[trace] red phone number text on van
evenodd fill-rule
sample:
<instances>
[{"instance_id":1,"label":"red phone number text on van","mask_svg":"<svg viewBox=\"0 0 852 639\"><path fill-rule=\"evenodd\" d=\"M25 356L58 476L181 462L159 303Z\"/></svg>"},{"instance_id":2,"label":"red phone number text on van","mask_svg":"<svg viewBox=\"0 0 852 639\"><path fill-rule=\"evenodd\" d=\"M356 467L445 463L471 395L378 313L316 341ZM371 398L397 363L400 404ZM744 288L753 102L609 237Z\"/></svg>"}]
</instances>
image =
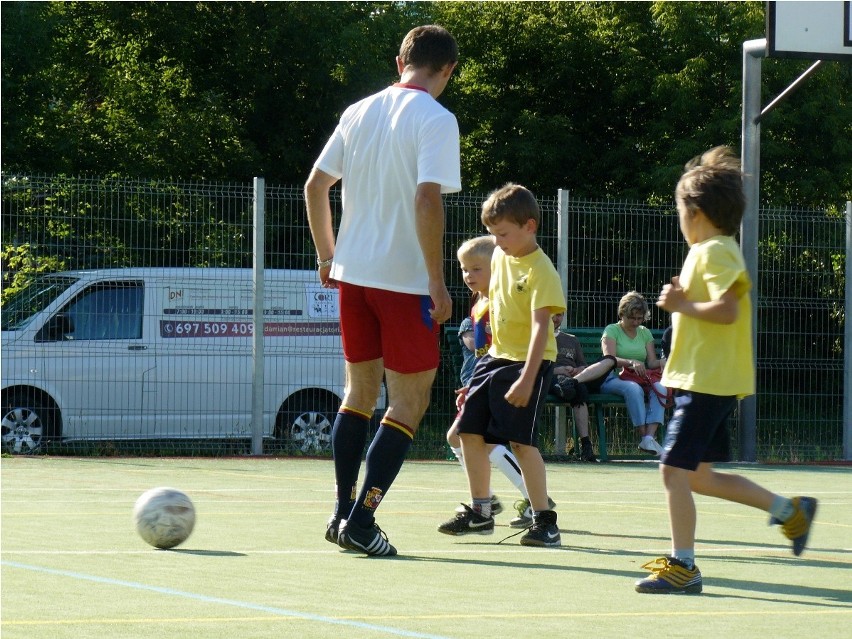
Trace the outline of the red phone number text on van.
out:
<instances>
[{"instance_id":1,"label":"red phone number text on van","mask_svg":"<svg viewBox=\"0 0 852 639\"><path fill-rule=\"evenodd\" d=\"M229 321L216 322L206 321L181 322L160 320L160 335L164 338L200 338L223 337L244 337L253 335L253 322ZM339 335L339 324L335 322L270 322L264 324L264 336L270 337Z\"/></svg>"}]
</instances>

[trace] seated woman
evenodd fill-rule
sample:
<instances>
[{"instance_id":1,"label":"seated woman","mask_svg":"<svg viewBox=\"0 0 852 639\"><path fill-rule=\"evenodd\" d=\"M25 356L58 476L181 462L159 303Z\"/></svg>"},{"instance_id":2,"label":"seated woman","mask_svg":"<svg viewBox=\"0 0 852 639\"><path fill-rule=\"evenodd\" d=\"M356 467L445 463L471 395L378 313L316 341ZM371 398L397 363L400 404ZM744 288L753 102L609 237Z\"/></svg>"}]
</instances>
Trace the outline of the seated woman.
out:
<instances>
[{"instance_id":1,"label":"seated woman","mask_svg":"<svg viewBox=\"0 0 852 639\"><path fill-rule=\"evenodd\" d=\"M649 318L648 304L642 295L635 291L629 291L620 301L618 308L619 322L606 326L602 339L602 351L605 356L615 356L618 369L609 374L601 386L601 392L615 394L624 397L630 419L640 436L639 449L658 456L663 450L655 437L657 429L663 424L664 407L654 392L646 392L641 385L633 381L622 380L617 374L624 368L632 368L638 375L646 376L646 370L662 368L663 363L657 356L652 332L642 324ZM658 382L653 385L662 396L666 395L666 389Z\"/></svg>"}]
</instances>

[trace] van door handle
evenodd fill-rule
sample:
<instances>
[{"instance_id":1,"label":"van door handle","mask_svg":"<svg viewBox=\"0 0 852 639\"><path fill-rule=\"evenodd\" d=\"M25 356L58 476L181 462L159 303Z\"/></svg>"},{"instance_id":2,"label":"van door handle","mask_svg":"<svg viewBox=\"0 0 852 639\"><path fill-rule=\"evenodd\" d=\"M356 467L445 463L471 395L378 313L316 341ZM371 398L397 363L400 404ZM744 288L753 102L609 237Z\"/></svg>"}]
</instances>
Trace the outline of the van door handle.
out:
<instances>
[{"instance_id":1,"label":"van door handle","mask_svg":"<svg viewBox=\"0 0 852 639\"><path fill-rule=\"evenodd\" d=\"M148 348L146 345L130 345L129 347L128 345L128 350L134 351L138 351L145 350Z\"/></svg>"}]
</instances>

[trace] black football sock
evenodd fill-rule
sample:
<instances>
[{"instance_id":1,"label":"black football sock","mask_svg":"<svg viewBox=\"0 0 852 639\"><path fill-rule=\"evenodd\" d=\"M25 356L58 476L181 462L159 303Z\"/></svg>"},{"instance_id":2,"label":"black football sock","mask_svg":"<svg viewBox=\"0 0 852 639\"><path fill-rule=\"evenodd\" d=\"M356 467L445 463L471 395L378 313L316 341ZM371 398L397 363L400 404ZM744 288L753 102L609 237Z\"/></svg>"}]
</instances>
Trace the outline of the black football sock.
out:
<instances>
[{"instance_id":1,"label":"black football sock","mask_svg":"<svg viewBox=\"0 0 852 639\"><path fill-rule=\"evenodd\" d=\"M349 516L355 499L358 477L364 448L367 440L369 428L369 418L342 406L334 421L331 441L335 467L336 491L335 516L345 519Z\"/></svg>"},{"instance_id":2,"label":"black football sock","mask_svg":"<svg viewBox=\"0 0 852 639\"><path fill-rule=\"evenodd\" d=\"M365 528L373 525L375 511L398 474L413 440L413 432L404 424L385 418L368 450L366 458L366 470L364 482L350 518L354 523Z\"/></svg>"}]
</instances>

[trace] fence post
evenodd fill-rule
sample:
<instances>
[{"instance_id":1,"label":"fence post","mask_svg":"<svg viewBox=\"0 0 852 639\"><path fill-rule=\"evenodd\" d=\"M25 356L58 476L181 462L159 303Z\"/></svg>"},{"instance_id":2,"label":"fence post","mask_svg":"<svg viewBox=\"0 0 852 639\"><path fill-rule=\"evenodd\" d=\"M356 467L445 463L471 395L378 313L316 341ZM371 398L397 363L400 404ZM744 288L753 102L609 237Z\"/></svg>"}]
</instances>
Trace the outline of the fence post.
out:
<instances>
[{"instance_id":1,"label":"fence post","mask_svg":"<svg viewBox=\"0 0 852 639\"><path fill-rule=\"evenodd\" d=\"M557 218L557 268L563 288L563 292L567 292L568 274L568 214L569 190L558 189ZM567 422L567 407L561 405L555 407L555 427L554 440L555 454L559 456L566 454ZM578 444L575 440L574 445L575 451L578 450Z\"/></svg>"},{"instance_id":2,"label":"fence post","mask_svg":"<svg viewBox=\"0 0 852 639\"><path fill-rule=\"evenodd\" d=\"M746 205L741 227L740 242L746 266L752 280L750 295L752 304L752 340L754 351L753 357L756 365L757 359L758 272L758 246L760 147L761 76L762 62L766 49L766 39L760 39L743 42L743 88L741 157ZM739 436L740 461L756 462L757 420L757 407L756 394L743 399L740 403Z\"/></svg>"},{"instance_id":3,"label":"fence post","mask_svg":"<svg viewBox=\"0 0 852 639\"><path fill-rule=\"evenodd\" d=\"M846 227L845 276L844 356L843 414L843 460L852 461L852 321L850 321L850 310L852 310L852 201L847 201L845 216Z\"/></svg>"},{"instance_id":4,"label":"fence post","mask_svg":"<svg viewBox=\"0 0 852 639\"><path fill-rule=\"evenodd\" d=\"M253 181L253 244L254 248L253 265L253 329L252 352L253 364L252 387L252 433L251 454L255 456L263 455L263 404L264 382L264 350L263 346L264 330L264 255L265 237L264 233L265 217L265 178L256 176Z\"/></svg>"}]
</instances>

